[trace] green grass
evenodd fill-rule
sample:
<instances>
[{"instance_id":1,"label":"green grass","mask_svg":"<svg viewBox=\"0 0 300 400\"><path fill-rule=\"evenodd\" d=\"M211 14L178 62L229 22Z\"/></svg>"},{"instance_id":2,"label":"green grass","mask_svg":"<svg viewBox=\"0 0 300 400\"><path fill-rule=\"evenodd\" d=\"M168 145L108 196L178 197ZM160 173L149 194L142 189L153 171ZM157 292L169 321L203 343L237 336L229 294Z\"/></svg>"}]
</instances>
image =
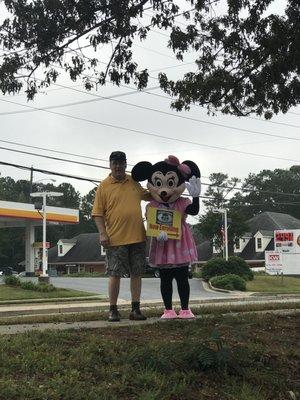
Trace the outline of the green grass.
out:
<instances>
[{"instance_id":1,"label":"green grass","mask_svg":"<svg viewBox=\"0 0 300 400\"><path fill-rule=\"evenodd\" d=\"M205 400L288 400L288 392L293 391L298 399L297 375L299 368L299 357L298 336L299 316L253 315L221 316L193 321L170 321L148 325L128 327L124 326L93 330L32 332L21 335L5 336L0 337L0 400L12 400L19 399L34 400L38 399L65 400Z\"/></svg>"},{"instance_id":2,"label":"green grass","mask_svg":"<svg viewBox=\"0 0 300 400\"><path fill-rule=\"evenodd\" d=\"M260 275L254 275L253 281L247 281L247 290L250 291L257 292L280 293L300 293L300 278L292 277L278 276Z\"/></svg>"},{"instance_id":3,"label":"green grass","mask_svg":"<svg viewBox=\"0 0 300 400\"><path fill-rule=\"evenodd\" d=\"M5 285L0 285L0 301L7 300L16 300L39 299L63 298L75 297L88 296L92 296L95 294L91 293L73 290L63 289L58 288L57 290L50 292L40 292L32 290L28 290L22 289L18 287L14 287Z\"/></svg>"}]
</instances>

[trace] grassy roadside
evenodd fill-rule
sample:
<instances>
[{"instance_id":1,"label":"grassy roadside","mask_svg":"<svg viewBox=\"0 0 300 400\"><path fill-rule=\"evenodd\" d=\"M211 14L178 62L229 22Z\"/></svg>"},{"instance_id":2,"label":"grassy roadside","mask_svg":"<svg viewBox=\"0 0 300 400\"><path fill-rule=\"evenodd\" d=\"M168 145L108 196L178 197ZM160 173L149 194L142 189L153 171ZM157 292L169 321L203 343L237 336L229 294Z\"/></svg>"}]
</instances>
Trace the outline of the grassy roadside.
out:
<instances>
[{"instance_id":1,"label":"grassy roadside","mask_svg":"<svg viewBox=\"0 0 300 400\"><path fill-rule=\"evenodd\" d=\"M44 399L59 400L118 400L221 400L289 400L289 391L298 399L297 372L299 368L299 353L297 349L299 316L257 315L242 315L237 316L216 316L212 318L180 323L171 321L149 325L76 331L52 332L31 332L26 334L0 337L0 400L13 400L21 398L28 400Z\"/></svg>"},{"instance_id":2,"label":"grassy roadside","mask_svg":"<svg viewBox=\"0 0 300 400\"><path fill-rule=\"evenodd\" d=\"M248 313L248 312L280 310L300 310L300 301L296 302L278 303L268 301L267 303L247 304L226 304L216 303L213 305L196 305L191 307L195 315L199 316L204 315L213 315L211 316L240 312ZM4 317L0 317L0 325L28 324L43 323L74 322L107 320L107 309L104 309L99 306L99 311L82 312L72 313L63 313L47 315L22 316ZM150 306L148 307L143 307L143 310L148 317L161 317L164 307ZM129 309L125 307L119 307L122 318L128 319Z\"/></svg>"},{"instance_id":3,"label":"grassy roadside","mask_svg":"<svg viewBox=\"0 0 300 400\"><path fill-rule=\"evenodd\" d=\"M0 301L9 300L17 300L40 299L63 298L81 297L85 297L92 296L95 294L89 292L75 291L77 290L62 289L58 288L54 291L50 292L40 292L32 290L27 290L17 287L9 286L4 284L0 286Z\"/></svg>"},{"instance_id":4,"label":"grassy roadside","mask_svg":"<svg viewBox=\"0 0 300 400\"><path fill-rule=\"evenodd\" d=\"M254 279L251 281L247 281L247 285L246 287L247 291L255 292L276 293L300 293L300 278L292 277L287 277L264 275L258 274L260 275L254 275Z\"/></svg>"}]
</instances>

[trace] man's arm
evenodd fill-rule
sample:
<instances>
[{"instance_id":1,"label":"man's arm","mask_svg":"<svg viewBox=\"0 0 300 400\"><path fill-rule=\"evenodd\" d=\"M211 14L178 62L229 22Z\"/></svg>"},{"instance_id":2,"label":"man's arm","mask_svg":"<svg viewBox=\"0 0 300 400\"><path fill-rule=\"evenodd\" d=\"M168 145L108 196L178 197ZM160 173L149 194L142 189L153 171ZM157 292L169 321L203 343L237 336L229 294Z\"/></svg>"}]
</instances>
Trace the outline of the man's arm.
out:
<instances>
[{"instance_id":1,"label":"man's arm","mask_svg":"<svg viewBox=\"0 0 300 400\"><path fill-rule=\"evenodd\" d=\"M153 200L153 199L149 191L150 190L145 189L139 184L138 183L141 193L141 199L145 201L149 201Z\"/></svg>"},{"instance_id":2,"label":"man's arm","mask_svg":"<svg viewBox=\"0 0 300 400\"><path fill-rule=\"evenodd\" d=\"M100 216L94 216L94 220L99 232L100 236L100 244L105 248L107 248L109 244L109 238L107 234L105 224L104 217Z\"/></svg>"}]
</instances>

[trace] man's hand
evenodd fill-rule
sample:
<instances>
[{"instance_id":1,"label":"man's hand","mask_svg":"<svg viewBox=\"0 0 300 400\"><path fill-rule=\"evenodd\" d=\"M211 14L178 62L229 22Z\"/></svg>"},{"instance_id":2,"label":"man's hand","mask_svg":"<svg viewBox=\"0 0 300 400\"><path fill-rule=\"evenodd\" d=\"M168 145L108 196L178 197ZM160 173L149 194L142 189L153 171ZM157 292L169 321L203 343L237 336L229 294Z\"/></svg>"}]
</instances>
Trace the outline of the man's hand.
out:
<instances>
[{"instance_id":1,"label":"man's hand","mask_svg":"<svg viewBox=\"0 0 300 400\"><path fill-rule=\"evenodd\" d=\"M166 232L162 231L161 231L157 237L157 240L161 242L163 241L167 241L168 240L168 236Z\"/></svg>"},{"instance_id":2,"label":"man's hand","mask_svg":"<svg viewBox=\"0 0 300 400\"><path fill-rule=\"evenodd\" d=\"M195 178L197 177L193 176L189 179L189 182L186 182L186 188L191 196L193 197L197 197L200 196L201 190L201 183L200 178Z\"/></svg>"},{"instance_id":3,"label":"man's hand","mask_svg":"<svg viewBox=\"0 0 300 400\"><path fill-rule=\"evenodd\" d=\"M100 232L100 244L106 249L108 247L109 243L109 238L106 232L102 232L101 234Z\"/></svg>"}]
</instances>

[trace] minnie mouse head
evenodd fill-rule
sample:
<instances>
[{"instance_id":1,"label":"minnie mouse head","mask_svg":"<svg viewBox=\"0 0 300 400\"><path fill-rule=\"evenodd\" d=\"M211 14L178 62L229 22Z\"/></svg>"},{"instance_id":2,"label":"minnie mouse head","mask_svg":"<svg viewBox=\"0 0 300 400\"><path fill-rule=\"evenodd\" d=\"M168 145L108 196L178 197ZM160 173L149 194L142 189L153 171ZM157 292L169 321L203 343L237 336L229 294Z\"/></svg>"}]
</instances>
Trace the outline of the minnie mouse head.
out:
<instances>
[{"instance_id":1,"label":"minnie mouse head","mask_svg":"<svg viewBox=\"0 0 300 400\"><path fill-rule=\"evenodd\" d=\"M198 166L193 161L187 160L182 163L180 163L177 157L171 155L163 161L158 162L152 165L150 162L145 161L137 163L133 168L131 173L132 177L135 181L141 181L148 180L147 186L154 200L164 203L171 203L176 201L182 194L186 187L185 182L190 180L189 179L193 176L200 178L200 172Z\"/></svg>"}]
</instances>

